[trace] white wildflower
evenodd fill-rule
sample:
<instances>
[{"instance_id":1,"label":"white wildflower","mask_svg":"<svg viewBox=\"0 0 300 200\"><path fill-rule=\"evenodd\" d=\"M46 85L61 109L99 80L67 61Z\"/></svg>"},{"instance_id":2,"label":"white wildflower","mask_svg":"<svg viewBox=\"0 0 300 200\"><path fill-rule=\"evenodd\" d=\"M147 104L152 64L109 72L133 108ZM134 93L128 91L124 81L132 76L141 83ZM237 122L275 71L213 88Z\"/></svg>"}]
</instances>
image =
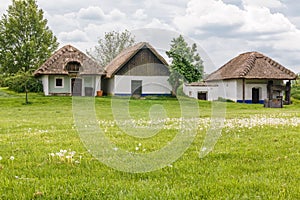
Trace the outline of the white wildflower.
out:
<instances>
[{"instance_id":1,"label":"white wildflower","mask_svg":"<svg viewBox=\"0 0 300 200\"><path fill-rule=\"evenodd\" d=\"M119 149L116 147L114 147L113 150L116 151Z\"/></svg>"},{"instance_id":2,"label":"white wildflower","mask_svg":"<svg viewBox=\"0 0 300 200\"><path fill-rule=\"evenodd\" d=\"M13 160L16 158L14 156L10 156L10 160L14 161Z\"/></svg>"}]
</instances>

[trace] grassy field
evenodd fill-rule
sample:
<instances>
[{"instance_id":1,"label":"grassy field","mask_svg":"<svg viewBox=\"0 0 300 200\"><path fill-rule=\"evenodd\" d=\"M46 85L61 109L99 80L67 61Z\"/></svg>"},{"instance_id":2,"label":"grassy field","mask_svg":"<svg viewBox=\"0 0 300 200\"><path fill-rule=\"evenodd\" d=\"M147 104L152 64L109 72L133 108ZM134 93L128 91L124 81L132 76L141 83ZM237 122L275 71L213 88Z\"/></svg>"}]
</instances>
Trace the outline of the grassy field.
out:
<instances>
[{"instance_id":1,"label":"grassy field","mask_svg":"<svg viewBox=\"0 0 300 200\"><path fill-rule=\"evenodd\" d=\"M200 160L199 155L211 117L211 102L198 101L200 112L198 118L199 122L196 137L186 152L175 162L159 170L145 173L132 173L122 172L109 167L95 159L84 146L76 129L73 117L71 97L44 97L39 94L29 94L30 105L24 105L24 94L15 94L3 88L0 91L0 199L300 199L300 104L297 102L282 109L270 109L264 108L260 105L246 105L234 103L226 103L226 120L221 136L212 152ZM146 124L149 120L149 109L154 105L160 105L164 107L169 120L158 134L149 138L138 138L130 136L118 128L114 121L114 116L111 109L111 97L102 97L95 100L97 115L100 125L114 144L132 154L153 152L165 146L176 134L179 127L177 123L181 115L178 100L170 98L156 99L130 100L130 112L132 119Z\"/></svg>"}]
</instances>

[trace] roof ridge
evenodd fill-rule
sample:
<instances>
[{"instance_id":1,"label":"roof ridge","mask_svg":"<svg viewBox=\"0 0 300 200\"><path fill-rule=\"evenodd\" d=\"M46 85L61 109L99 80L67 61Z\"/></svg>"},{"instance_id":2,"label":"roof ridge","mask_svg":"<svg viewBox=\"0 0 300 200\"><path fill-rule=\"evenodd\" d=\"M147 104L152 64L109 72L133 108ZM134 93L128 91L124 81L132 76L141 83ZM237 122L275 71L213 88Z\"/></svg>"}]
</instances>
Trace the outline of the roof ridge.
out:
<instances>
[{"instance_id":1,"label":"roof ridge","mask_svg":"<svg viewBox=\"0 0 300 200\"><path fill-rule=\"evenodd\" d=\"M256 58L257 60L256 52L251 52L249 56L245 62L244 66L241 66L244 68L242 72L239 73L240 77L241 75L242 77L247 75L252 69L255 64Z\"/></svg>"},{"instance_id":2,"label":"roof ridge","mask_svg":"<svg viewBox=\"0 0 300 200\"><path fill-rule=\"evenodd\" d=\"M292 76L293 75L295 74L290 70L286 68L274 60L269 57L265 56L264 57L264 58L271 66L276 68L285 73Z\"/></svg>"}]
</instances>

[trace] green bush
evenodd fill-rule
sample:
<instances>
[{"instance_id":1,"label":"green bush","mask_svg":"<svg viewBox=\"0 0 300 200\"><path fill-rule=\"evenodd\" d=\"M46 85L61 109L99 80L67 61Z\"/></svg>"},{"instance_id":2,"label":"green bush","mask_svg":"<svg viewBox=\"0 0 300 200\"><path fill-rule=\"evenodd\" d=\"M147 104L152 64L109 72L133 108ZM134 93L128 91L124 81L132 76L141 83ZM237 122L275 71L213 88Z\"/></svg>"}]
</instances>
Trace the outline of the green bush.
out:
<instances>
[{"instance_id":1,"label":"green bush","mask_svg":"<svg viewBox=\"0 0 300 200\"><path fill-rule=\"evenodd\" d=\"M19 93L24 92L25 92L25 86L27 87L27 91L30 92L41 92L43 91L43 87L41 81L37 79L32 76L28 76L20 74L18 74L13 76L12 76L5 79L4 82L4 86L10 87L9 88L9 89Z\"/></svg>"},{"instance_id":2,"label":"green bush","mask_svg":"<svg viewBox=\"0 0 300 200\"><path fill-rule=\"evenodd\" d=\"M296 99L300 100L300 85L293 85L291 91L291 96L295 99Z\"/></svg>"}]
</instances>

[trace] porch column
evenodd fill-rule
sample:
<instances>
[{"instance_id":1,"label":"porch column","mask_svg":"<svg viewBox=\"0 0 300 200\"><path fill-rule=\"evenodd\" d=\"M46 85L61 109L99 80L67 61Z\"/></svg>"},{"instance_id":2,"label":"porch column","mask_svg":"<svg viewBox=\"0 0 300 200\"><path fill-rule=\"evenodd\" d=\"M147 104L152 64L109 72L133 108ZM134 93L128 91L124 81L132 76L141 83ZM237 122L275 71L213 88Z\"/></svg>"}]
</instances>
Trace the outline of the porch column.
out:
<instances>
[{"instance_id":1,"label":"porch column","mask_svg":"<svg viewBox=\"0 0 300 200\"><path fill-rule=\"evenodd\" d=\"M243 92L242 90L242 98L244 104L245 102L245 79L243 79L242 88Z\"/></svg>"},{"instance_id":2,"label":"porch column","mask_svg":"<svg viewBox=\"0 0 300 200\"><path fill-rule=\"evenodd\" d=\"M268 81L267 90L267 95L269 100L272 100L273 98L273 91L272 87L273 85L273 81Z\"/></svg>"},{"instance_id":3,"label":"porch column","mask_svg":"<svg viewBox=\"0 0 300 200\"><path fill-rule=\"evenodd\" d=\"M291 103L291 81L290 80L286 83L285 96L285 100L289 106Z\"/></svg>"},{"instance_id":4,"label":"porch column","mask_svg":"<svg viewBox=\"0 0 300 200\"><path fill-rule=\"evenodd\" d=\"M42 81L43 87L44 95L47 96L49 95L49 76L47 75L43 75L42 77Z\"/></svg>"}]
</instances>

